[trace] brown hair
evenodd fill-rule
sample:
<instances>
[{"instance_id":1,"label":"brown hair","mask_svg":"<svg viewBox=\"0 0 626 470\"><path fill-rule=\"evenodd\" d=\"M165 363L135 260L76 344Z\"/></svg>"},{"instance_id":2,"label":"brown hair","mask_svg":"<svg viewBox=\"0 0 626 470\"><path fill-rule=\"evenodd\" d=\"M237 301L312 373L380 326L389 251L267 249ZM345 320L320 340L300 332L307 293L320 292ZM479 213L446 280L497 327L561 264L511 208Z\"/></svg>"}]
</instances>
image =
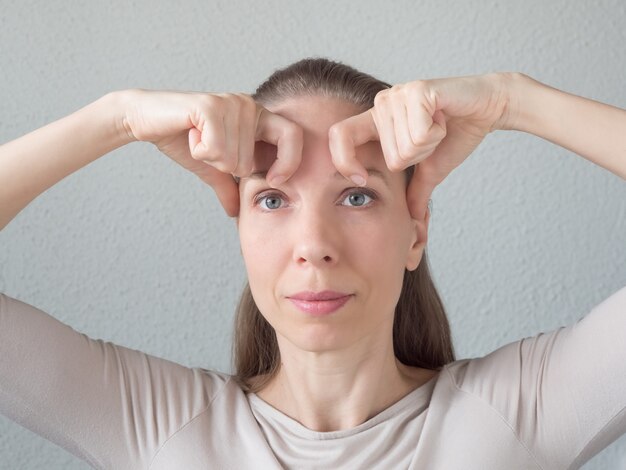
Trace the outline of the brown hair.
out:
<instances>
[{"instance_id":1,"label":"brown hair","mask_svg":"<svg viewBox=\"0 0 626 470\"><path fill-rule=\"evenodd\" d=\"M425 248L419 266L413 271L405 270L401 293L395 311L393 330L393 344L395 357L405 365L430 369L438 369L456 359L449 325L443 304L431 277ZM257 102L266 105L279 102L285 99L306 95L326 96L345 100L354 104L363 111L373 107L376 93L392 86L344 64L321 58L307 58L276 71L252 95ZM263 317L254 300L248 283L245 284L237 309L234 327L233 356L234 376L239 385L246 391L255 393L262 389L277 372L280 365L280 353L274 329ZM414 166L405 169L408 183L412 175Z\"/></svg>"}]
</instances>

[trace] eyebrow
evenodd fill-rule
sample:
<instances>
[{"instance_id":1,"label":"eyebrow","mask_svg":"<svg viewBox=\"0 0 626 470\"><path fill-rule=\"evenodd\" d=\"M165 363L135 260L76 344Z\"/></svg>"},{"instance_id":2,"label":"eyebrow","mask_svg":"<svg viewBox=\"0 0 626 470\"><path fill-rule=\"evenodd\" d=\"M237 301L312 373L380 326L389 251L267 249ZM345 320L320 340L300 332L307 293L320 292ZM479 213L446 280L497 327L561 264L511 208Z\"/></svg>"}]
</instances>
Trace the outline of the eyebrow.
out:
<instances>
[{"instance_id":1,"label":"eyebrow","mask_svg":"<svg viewBox=\"0 0 626 470\"><path fill-rule=\"evenodd\" d=\"M385 174L379 170L374 168L366 168L367 173L369 177L374 176L380 178L387 187L390 188L389 182ZM267 171L259 171L251 174L247 177L239 178L242 179L266 179ZM346 179L344 175L343 175L337 171L333 176L336 179Z\"/></svg>"}]
</instances>

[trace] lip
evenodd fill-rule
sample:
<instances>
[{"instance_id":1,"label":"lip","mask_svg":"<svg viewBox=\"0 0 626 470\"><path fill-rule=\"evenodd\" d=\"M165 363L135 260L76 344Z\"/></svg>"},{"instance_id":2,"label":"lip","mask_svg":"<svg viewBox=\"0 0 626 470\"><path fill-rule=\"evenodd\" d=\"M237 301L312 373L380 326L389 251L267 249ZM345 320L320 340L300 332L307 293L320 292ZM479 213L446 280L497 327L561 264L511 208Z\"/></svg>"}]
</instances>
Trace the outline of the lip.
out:
<instances>
[{"instance_id":1,"label":"lip","mask_svg":"<svg viewBox=\"0 0 626 470\"><path fill-rule=\"evenodd\" d=\"M332 291L327 291L318 292L301 292L288 297L289 300L299 309L304 312L314 316L320 316L329 314L341 308L353 295Z\"/></svg>"},{"instance_id":2,"label":"lip","mask_svg":"<svg viewBox=\"0 0 626 470\"><path fill-rule=\"evenodd\" d=\"M319 292L315 292L309 291L300 292L296 294L288 296L288 298L292 299L310 301L321 301L338 299L350 295L346 293L326 290Z\"/></svg>"}]
</instances>

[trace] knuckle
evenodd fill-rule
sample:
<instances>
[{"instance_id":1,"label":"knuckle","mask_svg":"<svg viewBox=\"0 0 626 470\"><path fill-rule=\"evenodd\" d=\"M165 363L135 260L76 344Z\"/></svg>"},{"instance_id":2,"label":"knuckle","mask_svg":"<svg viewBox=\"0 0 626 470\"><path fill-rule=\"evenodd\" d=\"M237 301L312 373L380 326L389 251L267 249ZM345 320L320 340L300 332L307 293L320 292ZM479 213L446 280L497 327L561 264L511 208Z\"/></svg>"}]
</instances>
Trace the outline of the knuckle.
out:
<instances>
[{"instance_id":1,"label":"knuckle","mask_svg":"<svg viewBox=\"0 0 626 470\"><path fill-rule=\"evenodd\" d=\"M245 177L250 175L251 174L253 169L253 165L248 163L244 163L246 164L239 164L232 173L233 175L242 178L240 177Z\"/></svg>"},{"instance_id":2,"label":"knuckle","mask_svg":"<svg viewBox=\"0 0 626 470\"><path fill-rule=\"evenodd\" d=\"M230 112L239 111L242 107L242 103L240 99L234 94L230 93L225 95L222 101L222 108Z\"/></svg>"},{"instance_id":3,"label":"knuckle","mask_svg":"<svg viewBox=\"0 0 626 470\"><path fill-rule=\"evenodd\" d=\"M227 92L222 92L224 93L214 93L213 95L219 98L224 101L231 100L235 94Z\"/></svg>"},{"instance_id":4,"label":"knuckle","mask_svg":"<svg viewBox=\"0 0 626 470\"><path fill-rule=\"evenodd\" d=\"M201 99L201 103L203 107L208 109L215 110L221 110L223 106L223 102L222 98L214 94L204 94Z\"/></svg>"},{"instance_id":5,"label":"knuckle","mask_svg":"<svg viewBox=\"0 0 626 470\"><path fill-rule=\"evenodd\" d=\"M239 103L242 114L252 117L256 114L257 110L257 106L255 101L248 95L243 94L239 94Z\"/></svg>"},{"instance_id":6,"label":"knuckle","mask_svg":"<svg viewBox=\"0 0 626 470\"><path fill-rule=\"evenodd\" d=\"M422 133L420 133L416 136L412 136L411 139L414 145L414 148L427 146L429 144L428 137L428 136Z\"/></svg>"},{"instance_id":7,"label":"knuckle","mask_svg":"<svg viewBox=\"0 0 626 470\"><path fill-rule=\"evenodd\" d=\"M395 172L403 170L406 166L405 162L403 162L400 158L396 159L394 158L389 161L387 166L391 171Z\"/></svg>"},{"instance_id":8,"label":"knuckle","mask_svg":"<svg viewBox=\"0 0 626 470\"><path fill-rule=\"evenodd\" d=\"M285 136L292 139L302 139L303 137L303 129L298 125L294 123L290 122L288 122L284 127L283 131Z\"/></svg>"},{"instance_id":9,"label":"knuckle","mask_svg":"<svg viewBox=\"0 0 626 470\"><path fill-rule=\"evenodd\" d=\"M336 123L330 126L328 133L329 139L334 140L339 140L342 136L344 132L345 128L343 124L341 123Z\"/></svg>"},{"instance_id":10,"label":"knuckle","mask_svg":"<svg viewBox=\"0 0 626 470\"><path fill-rule=\"evenodd\" d=\"M228 173L232 174L236 170L236 166L232 160L224 160L222 159L211 163L212 166L220 171L224 173Z\"/></svg>"},{"instance_id":11,"label":"knuckle","mask_svg":"<svg viewBox=\"0 0 626 470\"><path fill-rule=\"evenodd\" d=\"M252 97L253 96L243 93L237 93L236 95L243 106L249 107L256 108L256 103Z\"/></svg>"},{"instance_id":12,"label":"knuckle","mask_svg":"<svg viewBox=\"0 0 626 470\"><path fill-rule=\"evenodd\" d=\"M206 145L201 147L196 150L196 152L200 159L204 159L205 158L213 160L218 159L225 153L225 149L223 144L210 136L208 135Z\"/></svg>"},{"instance_id":13,"label":"knuckle","mask_svg":"<svg viewBox=\"0 0 626 470\"><path fill-rule=\"evenodd\" d=\"M207 146L199 146L192 150L191 153L192 158L199 160L203 160L207 161L212 162L216 161L220 159L224 153L223 147L211 141Z\"/></svg>"},{"instance_id":14,"label":"knuckle","mask_svg":"<svg viewBox=\"0 0 626 470\"><path fill-rule=\"evenodd\" d=\"M388 93L390 98L403 94L406 88L406 84L399 83L401 84L397 84L393 85L389 90L388 88Z\"/></svg>"},{"instance_id":15,"label":"knuckle","mask_svg":"<svg viewBox=\"0 0 626 470\"><path fill-rule=\"evenodd\" d=\"M383 104L388 100L390 91L391 89L392 91L393 87L390 89L385 89L378 92L375 96L374 101L374 106L378 106Z\"/></svg>"},{"instance_id":16,"label":"knuckle","mask_svg":"<svg viewBox=\"0 0 626 470\"><path fill-rule=\"evenodd\" d=\"M415 145L414 147L411 143L405 142L401 144L399 144L398 152L398 156L400 160L406 161L412 159L416 152Z\"/></svg>"},{"instance_id":17,"label":"knuckle","mask_svg":"<svg viewBox=\"0 0 626 470\"><path fill-rule=\"evenodd\" d=\"M206 163L212 164L219 159L219 154L215 154L215 153L207 150L203 150L199 151L198 150L191 152L191 155L194 160L208 162Z\"/></svg>"},{"instance_id":18,"label":"knuckle","mask_svg":"<svg viewBox=\"0 0 626 470\"><path fill-rule=\"evenodd\" d=\"M426 81L422 80L417 80L407 83L405 86L405 91L410 94L422 94L427 87L427 85Z\"/></svg>"}]
</instances>

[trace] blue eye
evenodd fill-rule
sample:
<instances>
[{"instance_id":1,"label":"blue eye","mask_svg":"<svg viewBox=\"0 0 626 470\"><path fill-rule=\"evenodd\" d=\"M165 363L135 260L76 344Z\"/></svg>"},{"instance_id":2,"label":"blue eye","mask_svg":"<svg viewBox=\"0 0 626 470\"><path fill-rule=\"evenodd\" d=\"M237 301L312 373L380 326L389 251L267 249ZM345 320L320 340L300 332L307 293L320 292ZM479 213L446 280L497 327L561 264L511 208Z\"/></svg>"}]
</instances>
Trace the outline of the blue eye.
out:
<instances>
[{"instance_id":1,"label":"blue eye","mask_svg":"<svg viewBox=\"0 0 626 470\"><path fill-rule=\"evenodd\" d=\"M279 195L275 193L270 193L272 194L267 194L259 197L255 202L260 205L263 209L268 210L272 210L280 208L282 200ZM264 204L265 201L267 205Z\"/></svg>"},{"instance_id":2,"label":"blue eye","mask_svg":"<svg viewBox=\"0 0 626 470\"><path fill-rule=\"evenodd\" d=\"M377 199L377 195L372 191L361 188L354 188L356 189L346 195L342 201L341 205L351 207L361 207L370 205L372 201ZM262 194L255 198L254 204L259 206L266 212L277 210L284 206L284 199L279 193L267 193L266 194Z\"/></svg>"},{"instance_id":3,"label":"blue eye","mask_svg":"<svg viewBox=\"0 0 626 470\"><path fill-rule=\"evenodd\" d=\"M350 204L354 207L359 207L369 204L367 203L371 201L376 198L367 191L360 190L358 191L354 191L349 194L344 200L344 201L348 200Z\"/></svg>"}]
</instances>

